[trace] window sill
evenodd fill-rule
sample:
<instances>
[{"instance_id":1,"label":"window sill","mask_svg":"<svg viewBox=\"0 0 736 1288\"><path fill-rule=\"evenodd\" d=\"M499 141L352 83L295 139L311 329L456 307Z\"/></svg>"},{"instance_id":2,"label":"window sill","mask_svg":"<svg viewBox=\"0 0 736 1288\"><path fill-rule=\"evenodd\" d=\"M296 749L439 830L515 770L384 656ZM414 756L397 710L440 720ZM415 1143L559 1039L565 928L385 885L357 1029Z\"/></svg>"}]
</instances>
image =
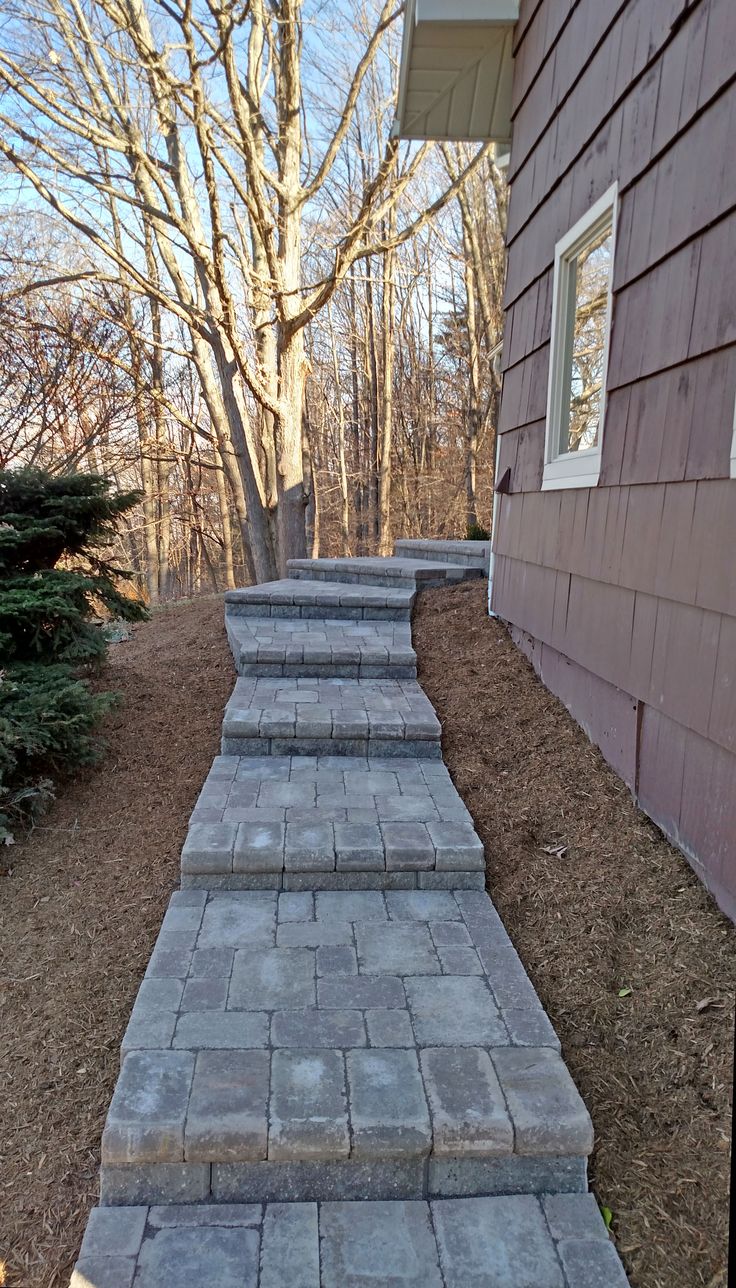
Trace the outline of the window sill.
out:
<instances>
[{"instance_id":1,"label":"window sill","mask_svg":"<svg viewBox=\"0 0 736 1288\"><path fill-rule=\"evenodd\" d=\"M561 457L545 465L543 473L542 491L570 488L591 488L597 486L599 479L601 462L599 452L595 452L590 456L581 457L574 454L566 457Z\"/></svg>"}]
</instances>

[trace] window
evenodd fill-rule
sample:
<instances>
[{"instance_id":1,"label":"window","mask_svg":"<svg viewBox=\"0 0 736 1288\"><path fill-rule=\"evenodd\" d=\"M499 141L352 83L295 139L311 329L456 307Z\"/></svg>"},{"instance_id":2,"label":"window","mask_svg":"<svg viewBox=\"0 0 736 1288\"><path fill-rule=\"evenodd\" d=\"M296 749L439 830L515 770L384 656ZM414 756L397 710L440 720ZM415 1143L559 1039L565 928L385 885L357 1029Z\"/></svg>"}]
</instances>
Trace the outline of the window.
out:
<instances>
[{"instance_id":1,"label":"window","mask_svg":"<svg viewBox=\"0 0 736 1288\"><path fill-rule=\"evenodd\" d=\"M595 486L599 480L611 311L611 286L614 252L617 189L615 184L555 247L551 347L543 489Z\"/></svg>"}]
</instances>

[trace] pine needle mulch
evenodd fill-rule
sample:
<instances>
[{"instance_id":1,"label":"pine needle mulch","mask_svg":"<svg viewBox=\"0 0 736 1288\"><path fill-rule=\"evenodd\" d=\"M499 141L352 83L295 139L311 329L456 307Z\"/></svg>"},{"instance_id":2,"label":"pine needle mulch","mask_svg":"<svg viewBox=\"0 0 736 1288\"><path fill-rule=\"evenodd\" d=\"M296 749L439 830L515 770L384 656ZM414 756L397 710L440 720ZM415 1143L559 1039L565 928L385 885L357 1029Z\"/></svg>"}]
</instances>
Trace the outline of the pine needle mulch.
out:
<instances>
[{"instance_id":1,"label":"pine needle mulch","mask_svg":"<svg viewBox=\"0 0 736 1288\"><path fill-rule=\"evenodd\" d=\"M424 592L415 615L414 632L422 683L442 720L444 757L486 846L489 889L560 1037L565 1058L591 1112L597 1141L590 1177L599 1202L612 1210L614 1235L634 1288L726 1288L730 1129L736 976L736 931L721 914L684 859L634 805L628 791L561 705L542 685L501 624L485 614L486 583L466 583L458 587Z\"/></svg>"},{"instance_id":2,"label":"pine needle mulch","mask_svg":"<svg viewBox=\"0 0 736 1288\"><path fill-rule=\"evenodd\" d=\"M117 1075L120 1041L170 894L177 882L179 853L191 810L218 746L223 707L232 688L233 672L224 636L222 599L210 598L159 610L151 622L136 627L130 641L113 646L100 687L117 691L123 700L105 721L107 753L101 765L66 785L55 805L28 839L0 853L0 1283L12 1288L65 1288L89 1210L96 1200L100 1136Z\"/></svg>"}]
</instances>

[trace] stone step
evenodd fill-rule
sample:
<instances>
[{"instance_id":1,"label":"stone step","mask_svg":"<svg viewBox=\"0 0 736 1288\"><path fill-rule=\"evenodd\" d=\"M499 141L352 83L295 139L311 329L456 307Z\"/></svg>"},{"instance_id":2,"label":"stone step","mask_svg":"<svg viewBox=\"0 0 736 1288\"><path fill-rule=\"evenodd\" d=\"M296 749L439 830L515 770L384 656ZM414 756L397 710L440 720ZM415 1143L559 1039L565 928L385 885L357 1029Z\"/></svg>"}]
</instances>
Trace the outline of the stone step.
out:
<instances>
[{"instance_id":1,"label":"stone step","mask_svg":"<svg viewBox=\"0 0 736 1288\"><path fill-rule=\"evenodd\" d=\"M441 759L441 727L431 704L416 680L275 677L277 678L239 677L225 711L221 749L223 754L240 756L293 755L321 756L326 755Z\"/></svg>"},{"instance_id":2,"label":"stone step","mask_svg":"<svg viewBox=\"0 0 736 1288\"><path fill-rule=\"evenodd\" d=\"M223 756L216 758L191 817L189 831L182 853L182 886L210 889L341 889L484 888L485 866L483 847L474 830L472 819L442 762L407 758L382 759L292 756L247 757Z\"/></svg>"},{"instance_id":3,"label":"stone step","mask_svg":"<svg viewBox=\"0 0 736 1288\"><path fill-rule=\"evenodd\" d=\"M414 588L393 588L389 586L349 586L344 583L327 581L311 582L295 578L286 578L281 580L229 591L225 593L226 612L229 616L322 619L392 621L409 621L415 593Z\"/></svg>"},{"instance_id":4,"label":"stone step","mask_svg":"<svg viewBox=\"0 0 736 1288\"><path fill-rule=\"evenodd\" d=\"M394 542L394 556L401 559L426 560L437 562L446 562L480 568L485 577L488 573L491 545L490 541L448 540L447 541L412 538L404 538Z\"/></svg>"},{"instance_id":5,"label":"stone step","mask_svg":"<svg viewBox=\"0 0 736 1288\"><path fill-rule=\"evenodd\" d=\"M561 1058L555 1033L487 895L478 891L244 893L188 890L174 894L124 1038L122 1068L103 1133L101 1191L103 1204L359 1199L420 1199L488 1194L582 1192L586 1189L586 1161L593 1145L590 1118Z\"/></svg>"},{"instance_id":6,"label":"stone step","mask_svg":"<svg viewBox=\"0 0 736 1288\"><path fill-rule=\"evenodd\" d=\"M69 1288L179 1288L185 1284L213 1288L364 1288L388 1284L393 1288L592 1288L627 1288L627 1279L592 1194L535 1196L527 1195L421 1201L347 1202L343 1201L230 1205L148 1206L125 1208L97 1207L92 1212Z\"/></svg>"},{"instance_id":7,"label":"stone step","mask_svg":"<svg viewBox=\"0 0 736 1288\"><path fill-rule=\"evenodd\" d=\"M416 679L416 655L411 643L411 627L409 622L261 618L233 616L226 612L226 630L238 673L242 676L278 677L283 676Z\"/></svg>"},{"instance_id":8,"label":"stone step","mask_svg":"<svg viewBox=\"0 0 736 1288\"><path fill-rule=\"evenodd\" d=\"M457 583L465 579L484 576L486 571L479 566L441 561L433 562L425 558L365 557L325 559L295 559L287 562L291 578L369 586L391 586L415 591L423 587Z\"/></svg>"}]
</instances>

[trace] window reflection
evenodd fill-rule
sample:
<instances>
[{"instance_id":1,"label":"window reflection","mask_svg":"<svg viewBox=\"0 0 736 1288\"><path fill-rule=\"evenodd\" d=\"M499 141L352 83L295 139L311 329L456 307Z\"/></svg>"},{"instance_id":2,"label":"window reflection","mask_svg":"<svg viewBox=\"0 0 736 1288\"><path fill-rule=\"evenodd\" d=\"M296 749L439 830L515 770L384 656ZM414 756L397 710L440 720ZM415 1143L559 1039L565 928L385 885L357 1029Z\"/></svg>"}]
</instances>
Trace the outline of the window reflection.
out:
<instances>
[{"instance_id":1,"label":"window reflection","mask_svg":"<svg viewBox=\"0 0 736 1288\"><path fill-rule=\"evenodd\" d=\"M601 412L601 391L603 386L608 292L612 263L612 229L610 223L568 263L567 331L563 372L563 389L560 451L564 453L583 451L598 446Z\"/></svg>"}]
</instances>

